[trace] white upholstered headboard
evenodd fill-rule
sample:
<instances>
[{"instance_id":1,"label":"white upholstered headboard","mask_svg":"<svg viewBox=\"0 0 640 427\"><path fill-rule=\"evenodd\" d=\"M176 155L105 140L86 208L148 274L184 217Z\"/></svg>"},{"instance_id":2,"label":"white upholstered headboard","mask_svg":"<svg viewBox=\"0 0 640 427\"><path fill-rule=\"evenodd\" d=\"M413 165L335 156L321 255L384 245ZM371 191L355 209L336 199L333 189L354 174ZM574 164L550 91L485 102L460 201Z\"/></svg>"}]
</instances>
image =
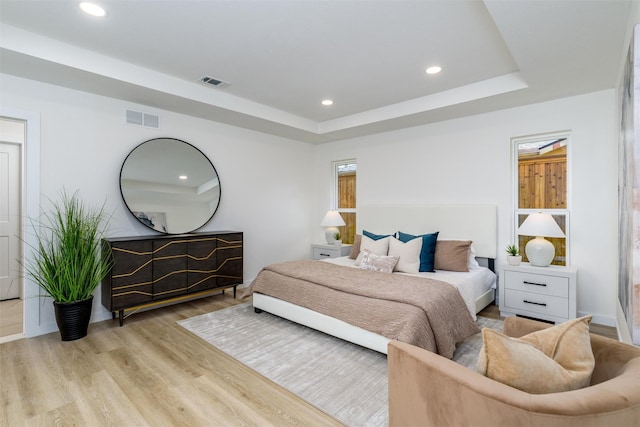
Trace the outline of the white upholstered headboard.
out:
<instances>
[{"instance_id":1,"label":"white upholstered headboard","mask_svg":"<svg viewBox=\"0 0 640 427\"><path fill-rule=\"evenodd\" d=\"M358 220L357 229L360 234L363 229L378 234L391 234L400 231L411 234L424 234L439 231L438 239L442 240L453 239L460 239L471 240L478 257L495 259L497 255L497 207L493 205L367 205L358 208Z\"/></svg>"}]
</instances>

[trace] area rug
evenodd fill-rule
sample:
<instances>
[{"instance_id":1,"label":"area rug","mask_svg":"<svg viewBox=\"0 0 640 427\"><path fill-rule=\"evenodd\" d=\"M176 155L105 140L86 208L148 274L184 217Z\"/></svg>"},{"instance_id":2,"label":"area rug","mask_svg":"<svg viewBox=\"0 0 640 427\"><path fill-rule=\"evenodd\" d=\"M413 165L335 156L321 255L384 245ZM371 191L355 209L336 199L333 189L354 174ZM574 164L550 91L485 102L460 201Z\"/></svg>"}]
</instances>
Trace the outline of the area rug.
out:
<instances>
[{"instance_id":1,"label":"area rug","mask_svg":"<svg viewBox=\"0 0 640 427\"><path fill-rule=\"evenodd\" d=\"M264 312L259 314L254 313L251 303L245 303L177 322L182 326L204 340L348 426L386 426L388 422L387 356ZM459 344L453 360L468 367L474 367L481 344L481 338L478 334ZM502 330L502 321L478 317L478 326Z\"/></svg>"}]
</instances>

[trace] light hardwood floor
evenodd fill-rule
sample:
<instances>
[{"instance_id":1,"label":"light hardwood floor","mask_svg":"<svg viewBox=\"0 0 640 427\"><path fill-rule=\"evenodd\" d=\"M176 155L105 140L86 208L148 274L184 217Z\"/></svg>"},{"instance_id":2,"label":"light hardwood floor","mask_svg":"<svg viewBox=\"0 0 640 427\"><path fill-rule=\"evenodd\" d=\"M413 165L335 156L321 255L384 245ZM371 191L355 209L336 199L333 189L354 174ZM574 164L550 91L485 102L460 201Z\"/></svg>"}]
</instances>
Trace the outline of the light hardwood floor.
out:
<instances>
[{"instance_id":1,"label":"light hardwood floor","mask_svg":"<svg viewBox=\"0 0 640 427\"><path fill-rule=\"evenodd\" d=\"M177 325L176 321L230 306L240 302L225 294L136 314L126 320L124 327L119 327L116 320L91 324L88 336L77 341L61 342L58 333L0 344L0 377L2 406L0 426L47 426L56 425L103 426L108 425L133 426L341 426L338 421L320 411L221 352ZM500 317L496 306L491 305L480 314L490 317Z\"/></svg>"},{"instance_id":2,"label":"light hardwood floor","mask_svg":"<svg viewBox=\"0 0 640 427\"><path fill-rule=\"evenodd\" d=\"M58 333L0 344L0 374L2 407L0 426L47 426L58 425L99 426L113 425L126 426L336 426L340 423L201 340L177 325L176 321L233 305L239 302L226 294L132 315L121 328L116 320L90 324L88 337L70 342L61 342Z\"/></svg>"},{"instance_id":3,"label":"light hardwood floor","mask_svg":"<svg viewBox=\"0 0 640 427\"><path fill-rule=\"evenodd\" d=\"M23 301L19 299L8 300L0 301L0 337L4 337L22 333L23 329Z\"/></svg>"}]
</instances>

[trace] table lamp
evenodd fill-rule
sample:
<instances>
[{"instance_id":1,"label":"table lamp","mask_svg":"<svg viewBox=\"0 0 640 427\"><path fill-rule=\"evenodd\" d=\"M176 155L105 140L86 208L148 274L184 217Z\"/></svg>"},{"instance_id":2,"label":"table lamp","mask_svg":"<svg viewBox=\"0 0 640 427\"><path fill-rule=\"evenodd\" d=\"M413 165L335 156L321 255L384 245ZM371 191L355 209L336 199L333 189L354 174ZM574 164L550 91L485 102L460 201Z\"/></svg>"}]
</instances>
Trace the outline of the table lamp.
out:
<instances>
[{"instance_id":1,"label":"table lamp","mask_svg":"<svg viewBox=\"0 0 640 427\"><path fill-rule=\"evenodd\" d=\"M337 226L344 226L345 223L338 211L331 210L326 213L324 218L321 223L321 226L327 227L325 234L326 240L328 244L334 244L335 240L335 234L339 232Z\"/></svg>"},{"instance_id":2,"label":"table lamp","mask_svg":"<svg viewBox=\"0 0 640 427\"><path fill-rule=\"evenodd\" d=\"M529 241L525 247L525 253L531 265L543 267L548 267L555 257L555 246L543 237L549 237L558 238L565 237L565 235L551 215L546 213L534 213L529 215L518 229L518 235L535 236L535 238Z\"/></svg>"}]
</instances>

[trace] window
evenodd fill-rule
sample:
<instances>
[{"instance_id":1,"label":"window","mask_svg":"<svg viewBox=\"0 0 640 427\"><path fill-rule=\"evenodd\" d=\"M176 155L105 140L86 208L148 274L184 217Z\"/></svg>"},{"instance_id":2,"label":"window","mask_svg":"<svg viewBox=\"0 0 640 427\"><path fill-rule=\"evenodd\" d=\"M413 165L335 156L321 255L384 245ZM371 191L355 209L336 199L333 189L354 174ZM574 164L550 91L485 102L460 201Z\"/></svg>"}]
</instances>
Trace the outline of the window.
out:
<instances>
[{"instance_id":1,"label":"window","mask_svg":"<svg viewBox=\"0 0 640 427\"><path fill-rule=\"evenodd\" d=\"M546 238L555 246L555 257L551 264L560 265L568 265L569 218L568 193L568 153L570 134L566 133L549 134L530 137L513 138L513 144L515 203L514 235L524 261L527 261L525 250L526 243L535 237L519 235L517 230L529 214L537 212L550 213L565 235L565 238Z\"/></svg>"},{"instance_id":2,"label":"window","mask_svg":"<svg viewBox=\"0 0 640 427\"><path fill-rule=\"evenodd\" d=\"M335 209L339 212L345 222L345 226L339 228L342 238L343 243L350 244L354 242L356 227L356 175L357 167L355 159L339 161L333 163L334 173L334 185L333 189Z\"/></svg>"}]
</instances>

